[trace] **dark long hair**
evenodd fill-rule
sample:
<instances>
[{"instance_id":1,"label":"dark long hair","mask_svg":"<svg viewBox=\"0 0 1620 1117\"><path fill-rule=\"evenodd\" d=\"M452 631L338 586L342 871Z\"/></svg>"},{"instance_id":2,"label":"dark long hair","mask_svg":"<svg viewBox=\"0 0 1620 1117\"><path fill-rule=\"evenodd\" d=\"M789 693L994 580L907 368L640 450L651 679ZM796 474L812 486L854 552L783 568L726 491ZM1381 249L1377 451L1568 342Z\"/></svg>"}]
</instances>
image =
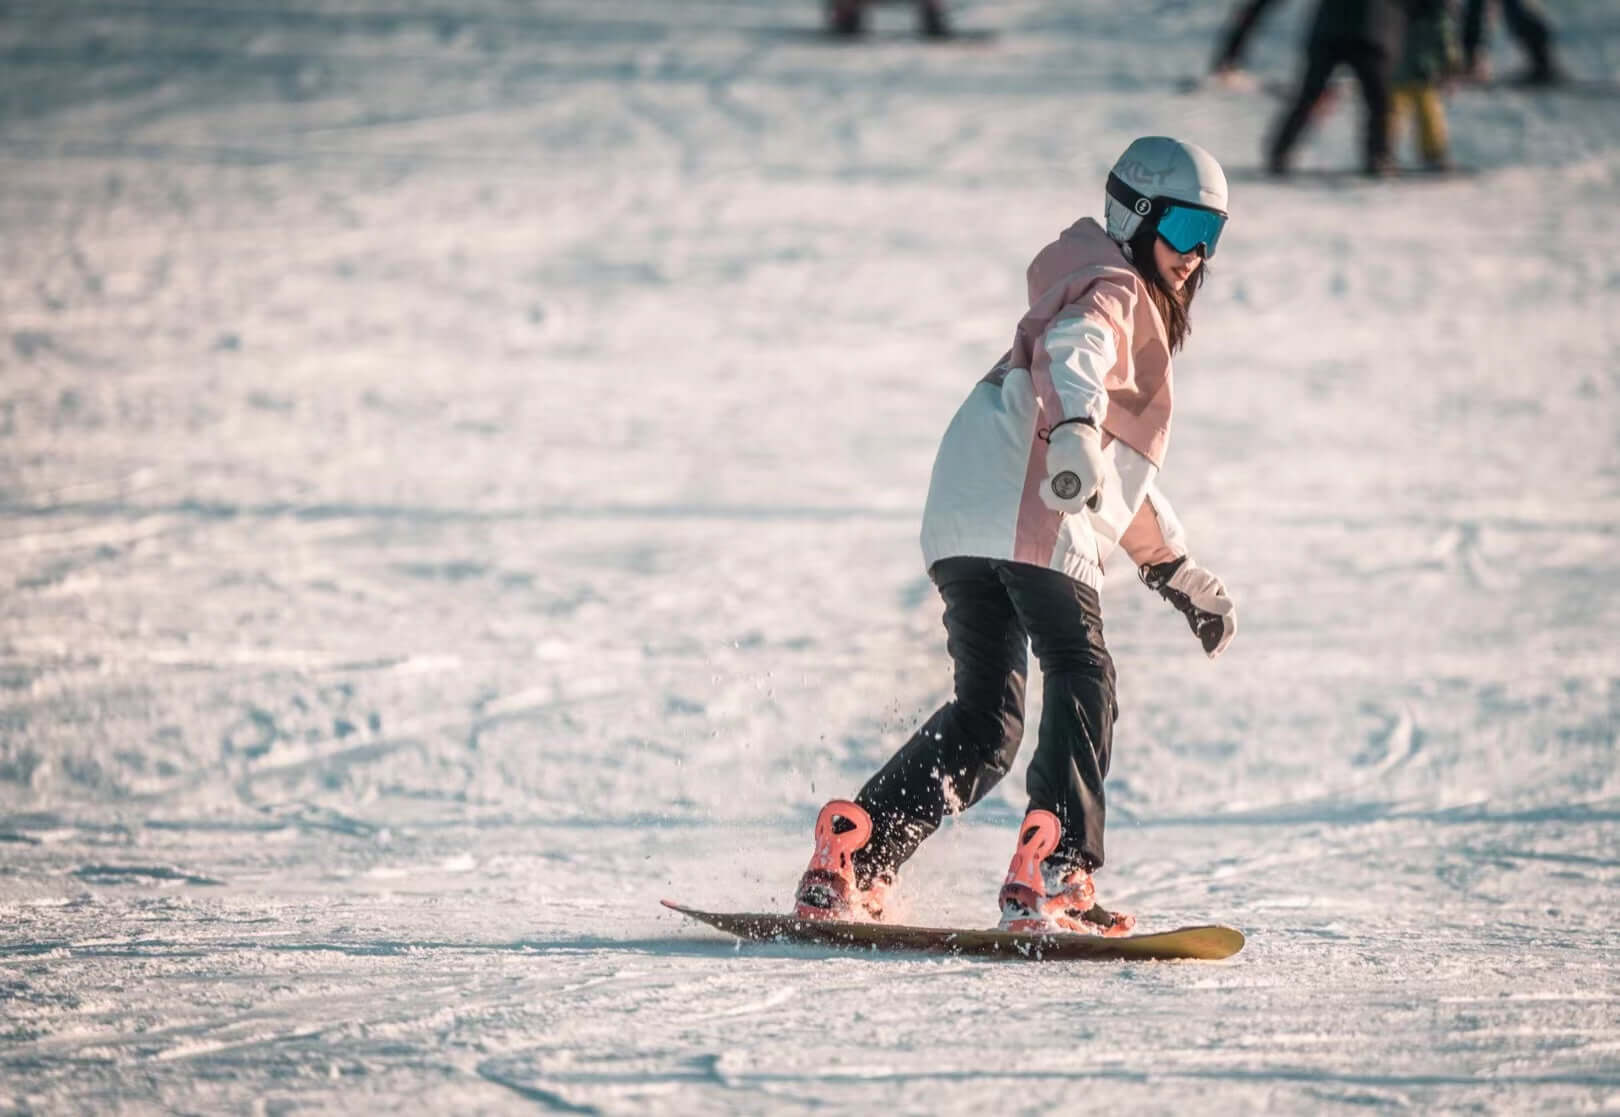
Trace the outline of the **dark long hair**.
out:
<instances>
[{"instance_id":1,"label":"dark long hair","mask_svg":"<svg viewBox=\"0 0 1620 1117\"><path fill-rule=\"evenodd\" d=\"M1149 294L1165 326L1171 353L1179 352L1191 332L1190 313L1191 305L1208 272L1207 261L1196 270L1178 293L1158 270L1154 248L1157 236L1156 227L1144 220L1129 241L1132 262L1146 282Z\"/></svg>"}]
</instances>

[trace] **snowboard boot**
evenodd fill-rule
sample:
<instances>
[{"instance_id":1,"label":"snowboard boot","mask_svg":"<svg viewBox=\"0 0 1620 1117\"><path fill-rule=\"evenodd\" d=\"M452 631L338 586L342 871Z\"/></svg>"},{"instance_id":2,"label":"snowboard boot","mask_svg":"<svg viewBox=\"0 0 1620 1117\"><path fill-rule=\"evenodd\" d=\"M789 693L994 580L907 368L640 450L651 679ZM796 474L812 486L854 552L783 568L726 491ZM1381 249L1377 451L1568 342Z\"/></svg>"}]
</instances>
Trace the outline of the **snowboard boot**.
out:
<instances>
[{"instance_id":1,"label":"snowboard boot","mask_svg":"<svg viewBox=\"0 0 1620 1117\"><path fill-rule=\"evenodd\" d=\"M1227 63L1217 66L1211 73L1209 79L1210 84L1223 91L1247 93L1261 90L1261 82L1253 73L1234 63Z\"/></svg>"},{"instance_id":2,"label":"snowboard boot","mask_svg":"<svg viewBox=\"0 0 1620 1117\"><path fill-rule=\"evenodd\" d=\"M867 811L854 802L834 799L823 807L816 822L814 854L796 889L794 915L804 919L864 922L881 922L891 879L877 876L866 888L857 884L852 854L866 845L872 834L872 821Z\"/></svg>"},{"instance_id":3,"label":"snowboard boot","mask_svg":"<svg viewBox=\"0 0 1620 1117\"><path fill-rule=\"evenodd\" d=\"M1020 829L1019 841L999 896L1002 929L1023 932L1063 932L1117 936L1128 933L1135 924L1134 916L1109 911L1095 903L1095 889L1089 872L1080 866L1047 860L1056 849L1063 829L1053 813L1040 809L1029 811Z\"/></svg>"}]
</instances>

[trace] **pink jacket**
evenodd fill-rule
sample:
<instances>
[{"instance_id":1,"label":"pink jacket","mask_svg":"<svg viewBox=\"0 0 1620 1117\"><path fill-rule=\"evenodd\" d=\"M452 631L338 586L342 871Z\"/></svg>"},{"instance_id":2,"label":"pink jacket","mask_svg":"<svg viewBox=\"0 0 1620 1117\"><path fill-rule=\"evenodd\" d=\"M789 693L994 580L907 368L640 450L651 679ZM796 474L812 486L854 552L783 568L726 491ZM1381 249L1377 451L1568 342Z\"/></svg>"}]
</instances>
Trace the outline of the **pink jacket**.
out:
<instances>
[{"instance_id":1,"label":"pink jacket","mask_svg":"<svg viewBox=\"0 0 1620 1117\"><path fill-rule=\"evenodd\" d=\"M1101 418L1102 429L1126 443L1161 469L1169 437L1172 406L1172 366L1166 330L1141 276L1096 221L1088 217L1075 223L1036 255L1027 272L1030 309L1018 325L1012 350L1002 362L1031 369L1039 385L1052 383L1051 355L1043 337L1054 320L1078 312L1105 325L1113 336L1113 361L1104 374L1107 407Z\"/></svg>"},{"instance_id":2,"label":"pink jacket","mask_svg":"<svg viewBox=\"0 0 1620 1117\"><path fill-rule=\"evenodd\" d=\"M1030 308L1017 325L1013 346L959 407L937 453L923 524L922 545L928 566L945 557L974 555L1047 565L1094 586L1101 584L1103 559L1121 544L1135 563L1158 562L1185 553L1180 526L1154 483L1167 449L1172 409L1172 369L1165 329L1142 278L1100 226L1090 218L1075 223L1037 255L1028 270ZM1105 463L1109 471L1100 510L1068 517L1047 508L1039 499L1039 485L1046 476L1044 431L1064 418L1091 416L1105 433Z\"/></svg>"}]
</instances>

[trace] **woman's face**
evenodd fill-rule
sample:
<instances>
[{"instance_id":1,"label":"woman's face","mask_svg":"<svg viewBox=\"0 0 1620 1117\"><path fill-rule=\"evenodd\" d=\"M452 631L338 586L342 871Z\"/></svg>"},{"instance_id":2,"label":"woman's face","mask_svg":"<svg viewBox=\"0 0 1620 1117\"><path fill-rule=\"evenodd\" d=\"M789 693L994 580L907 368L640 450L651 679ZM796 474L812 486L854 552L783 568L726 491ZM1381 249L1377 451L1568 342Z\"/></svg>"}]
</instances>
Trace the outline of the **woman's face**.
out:
<instances>
[{"instance_id":1,"label":"woman's face","mask_svg":"<svg viewBox=\"0 0 1620 1117\"><path fill-rule=\"evenodd\" d=\"M1189 279L1203 263L1203 257L1196 249L1190 253L1179 253L1161 237L1155 237L1154 244L1155 261L1158 272L1175 291L1181 291Z\"/></svg>"}]
</instances>

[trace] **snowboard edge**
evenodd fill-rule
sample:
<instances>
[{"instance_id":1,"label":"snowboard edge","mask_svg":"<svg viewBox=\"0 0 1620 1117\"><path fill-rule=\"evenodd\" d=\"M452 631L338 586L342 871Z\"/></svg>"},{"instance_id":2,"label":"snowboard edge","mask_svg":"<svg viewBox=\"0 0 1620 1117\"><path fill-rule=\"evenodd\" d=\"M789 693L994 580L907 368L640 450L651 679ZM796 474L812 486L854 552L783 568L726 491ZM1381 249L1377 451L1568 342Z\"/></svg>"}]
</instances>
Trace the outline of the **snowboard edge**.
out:
<instances>
[{"instance_id":1,"label":"snowboard edge","mask_svg":"<svg viewBox=\"0 0 1620 1117\"><path fill-rule=\"evenodd\" d=\"M1023 960L1221 960L1239 953L1247 940L1241 931L1221 925L1198 925L1165 931L1114 937L1061 933L1028 933L989 929L915 927L906 925L807 920L779 913L709 912L665 899L663 906L745 941L792 943L874 951L902 951Z\"/></svg>"}]
</instances>

